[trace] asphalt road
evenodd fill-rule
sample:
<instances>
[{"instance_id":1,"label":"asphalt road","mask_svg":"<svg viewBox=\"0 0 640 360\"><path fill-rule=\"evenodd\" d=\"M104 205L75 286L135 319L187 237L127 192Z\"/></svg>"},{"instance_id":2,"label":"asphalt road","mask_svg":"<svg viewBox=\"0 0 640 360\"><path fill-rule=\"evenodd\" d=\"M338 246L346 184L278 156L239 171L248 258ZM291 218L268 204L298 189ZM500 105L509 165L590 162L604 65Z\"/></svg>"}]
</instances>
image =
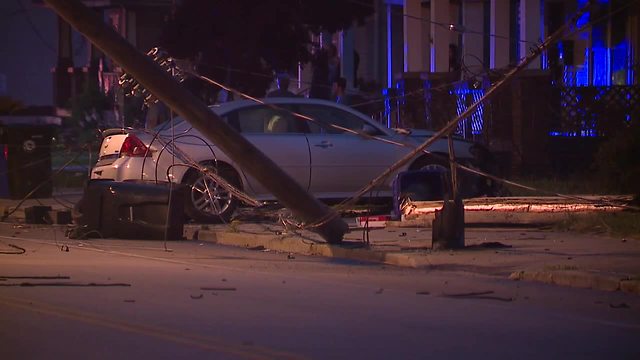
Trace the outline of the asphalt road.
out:
<instances>
[{"instance_id":1,"label":"asphalt road","mask_svg":"<svg viewBox=\"0 0 640 360\"><path fill-rule=\"evenodd\" d=\"M0 225L0 359L278 359L301 358L326 359L526 358L575 358L640 359L640 297L635 295L558 287L469 273L405 269L332 259L297 256L257 250L253 251L191 241L173 242L106 240L67 240L60 228L12 228Z\"/></svg>"}]
</instances>

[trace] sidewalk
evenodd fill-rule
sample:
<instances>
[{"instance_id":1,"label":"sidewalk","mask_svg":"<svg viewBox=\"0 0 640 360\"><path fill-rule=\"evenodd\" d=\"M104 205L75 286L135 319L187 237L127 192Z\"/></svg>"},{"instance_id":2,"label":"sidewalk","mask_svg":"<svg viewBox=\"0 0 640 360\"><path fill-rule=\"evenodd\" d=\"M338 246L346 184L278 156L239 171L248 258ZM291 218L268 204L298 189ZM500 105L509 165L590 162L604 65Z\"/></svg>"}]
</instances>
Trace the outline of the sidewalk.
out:
<instances>
[{"instance_id":1,"label":"sidewalk","mask_svg":"<svg viewBox=\"0 0 640 360\"><path fill-rule=\"evenodd\" d=\"M424 227L391 227L369 230L369 244L362 240L367 234L361 229L352 229L342 245L328 245L316 234L306 231L291 233L284 232L281 226L266 224L244 224L240 225L221 225L192 230L188 238L256 250L285 252L295 254L341 258L406 267L435 270L474 273L511 278L513 280L535 281L559 285L610 291L622 291L640 294L640 239L618 239L605 236L558 232L529 228L508 228L502 227L480 228L466 227L465 232L466 249L445 251L431 251L431 229Z\"/></svg>"},{"instance_id":2,"label":"sidewalk","mask_svg":"<svg viewBox=\"0 0 640 360\"><path fill-rule=\"evenodd\" d=\"M465 249L450 251L431 251L431 230L429 226L418 226L414 221L393 222L391 227L369 229L368 233L360 228L355 228L355 219L344 219L353 226L341 245L329 245L314 233L307 231L286 231L280 224L251 222L222 225L185 225L185 239L241 247L255 250L284 252L296 255L322 256L429 270L471 273L510 278L516 281L535 281L558 285L612 291L623 291L640 295L640 240L616 238L594 234L582 234L544 230L534 227L506 227L504 223L481 227L469 225L465 228ZM7 221L24 222L24 207L36 205L51 206L53 210L65 210L79 199L83 193L78 188L57 192L53 198L27 200ZM12 211L20 200L0 199L0 214ZM491 216L491 211L486 211L486 216Z\"/></svg>"}]
</instances>

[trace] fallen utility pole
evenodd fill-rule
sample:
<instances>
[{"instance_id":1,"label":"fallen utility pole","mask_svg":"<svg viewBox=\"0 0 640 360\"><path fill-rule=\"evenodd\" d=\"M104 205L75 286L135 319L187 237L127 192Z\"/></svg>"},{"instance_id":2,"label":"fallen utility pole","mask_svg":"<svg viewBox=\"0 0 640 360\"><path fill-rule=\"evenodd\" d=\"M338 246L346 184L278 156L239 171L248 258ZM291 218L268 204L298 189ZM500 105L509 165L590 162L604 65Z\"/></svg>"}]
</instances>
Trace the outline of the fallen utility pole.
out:
<instances>
[{"instance_id":1,"label":"fallen utility pole","mask_svg":"<svg viewBox=\"0 0 640 360\"><path fill-rule=\"evenodd\" d=\"M305 223L314 223L322 219L328 219L310 230L320 234L328 243L339 243L348 230L348 226L335 211L314 198L257 148L229 126L196 97L177 83L170 75L163 71L148 57L138 51L104 22L98 15L77 0L45 0L62 18L79 31L159 99L180 115L207 138L223 150L235 162L269 190L282 204L291 210L293 214Z\"/></svg>"}]
</instances>

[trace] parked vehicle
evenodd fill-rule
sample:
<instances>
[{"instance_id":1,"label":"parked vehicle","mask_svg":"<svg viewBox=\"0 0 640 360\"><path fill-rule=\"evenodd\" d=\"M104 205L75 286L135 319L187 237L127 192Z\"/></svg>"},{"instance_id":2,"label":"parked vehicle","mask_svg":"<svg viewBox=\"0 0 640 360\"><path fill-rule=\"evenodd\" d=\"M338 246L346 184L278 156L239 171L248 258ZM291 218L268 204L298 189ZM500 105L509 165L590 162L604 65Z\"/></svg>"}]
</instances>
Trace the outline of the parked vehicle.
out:
<instances>
[{"instance_id":1,"label":"parked vehicle","mask_svg":"<svg viewBox=\"0 0 640 360\"><path fill-rule=\"evenodd\" d=\"M302 98L268 98L265 104L244 100L225 103L210 108L269 157L304 188L320 199L334 199L349 198L423 141L423 138L385 128L352 108L323 100ZM198 222L213 222L230 219L240 201L209 177L189 166L175 166L176 161L168 144L174 144L195 162L212 168L229 183L258 200L276 200L273 195L221 150L205 138L185 120L177 117L172 122L159 125L155 134L139 130L127 130L117 129L106 131L100 150L98 162L91 172L91 179L169 181L186 184L192 188L184 209L188 216ZM447 166L448 145L446 140L439 139L428 150L446 156L439 158L423 153L397 172L434 166ZM461 163L472 164L475 144L457 138L454 143L455 154ZM376 197L390 197L394 173L370 194ZM301 114L315 121L310 121L294 114ZM359 131L359 136L343 129ZM408 145L402 147L389 142Z\"/></svg>"}]
</instances>

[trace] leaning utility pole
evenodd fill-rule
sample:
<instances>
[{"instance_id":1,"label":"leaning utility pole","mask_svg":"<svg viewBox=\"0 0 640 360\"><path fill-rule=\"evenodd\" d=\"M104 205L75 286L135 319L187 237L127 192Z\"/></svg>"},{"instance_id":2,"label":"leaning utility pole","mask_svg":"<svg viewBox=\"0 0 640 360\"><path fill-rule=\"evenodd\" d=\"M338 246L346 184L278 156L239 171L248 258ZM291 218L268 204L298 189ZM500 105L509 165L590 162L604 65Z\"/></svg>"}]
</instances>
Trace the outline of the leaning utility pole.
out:
<instances>
[{"instance_id":1,"label":"leaning utility pole","mask_svg":"<svg viewBox=\"0 0 640 360\"><path fill-rule=\"evenodd\" d=\"M192 94L181 86L149 58L138 51L111 28L94 12L77 0L45 0L55 11L59 15L117 63L155 96L190 123L208 139L217 145L235 162L263 185L284 205L296 216L305 223L318 224L309 230L319 233L328 243L340 243L349 226L333 210L310 195L271 160L247 140L235 131Z\"/></svg>"},{"instance_id":2,"label":"leaning utility pole","mask_svg":"<svg viewBox=\"0 0 640 360\"><path fill-rule=\"evenodd\" d=\"M538 56L551 45L562 38L571 25L576 24L578 20L591 6L592 0L588 2L569 20L542 42L531 47L530 53L508 72L504 76L501 80L496 83L478 100L420 145L412 150L364 187L352 198L356 200L363 196L376 186L413 159L440 138L444 136L450 136L460 121L472 115L478 107L489 100L499 90L511 81L520 71L524 69ZM464 235L460 236L460 232L454 227L464 227L464 210L462 200L458 198L444 204L441 215L446 218L433 223L439 227L439 230L434 229L439 248L455 248L464 247ZM352 204L353 200L346 203ZM454 163L451 157L450 162Z\"/></svg>"}]
</instances>

